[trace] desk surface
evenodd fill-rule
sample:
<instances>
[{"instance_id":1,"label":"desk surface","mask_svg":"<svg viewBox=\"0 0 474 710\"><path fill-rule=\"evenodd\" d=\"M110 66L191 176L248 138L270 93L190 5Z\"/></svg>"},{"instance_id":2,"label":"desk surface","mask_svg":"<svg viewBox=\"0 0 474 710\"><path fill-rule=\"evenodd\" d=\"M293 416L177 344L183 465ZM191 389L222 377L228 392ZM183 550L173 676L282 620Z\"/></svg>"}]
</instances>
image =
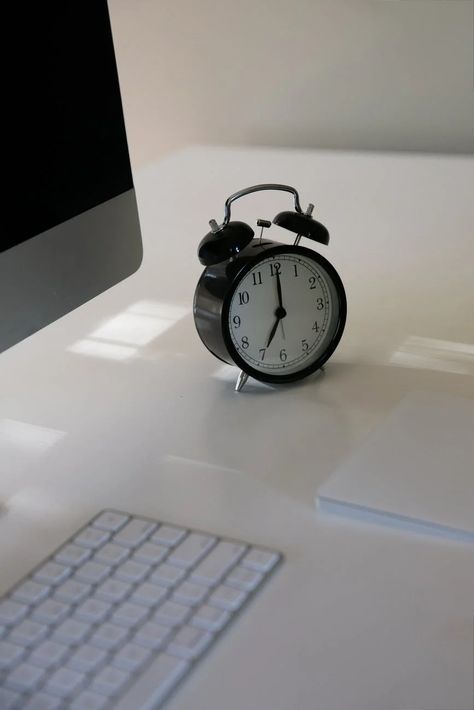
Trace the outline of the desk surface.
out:
<instances>
[{"instance_id":1,"label":"desk surface","mask_svg":"<svg viewBox=\"0 0 474 710\"><path fill-rule=\"evenodd\" d=\"M170 710L195 710L257 708L279 710L400 710L417 707L433 710L468 710L472 703L474 546L325 517L314 511L315 489L407 393L419 388L474 397L472 349L473 337L472 233L474 161L470 158L296 151L192 148L142 170L135 178L144 242L144 264L134 276L0 356L0 497L5 507L0 519L1 590L5 590L100 508L114 507L281 548L287 562L169 704ZM232 390L237 370L223 365L204 349L194 329L191 307L194 288L201 271L195 251L211 217L222 220L224 198L239 188L264 181L295 185L303 201L316 203L315 215L331 230L331 244L320 249L341 274L348 296L348 320L345 334L324 375L281 389L250 383L240 395ZM255 224L256 217L271 218L288 204L283 193L259 194L237 203L234 216Z\"/></svg>"}]
</instances>

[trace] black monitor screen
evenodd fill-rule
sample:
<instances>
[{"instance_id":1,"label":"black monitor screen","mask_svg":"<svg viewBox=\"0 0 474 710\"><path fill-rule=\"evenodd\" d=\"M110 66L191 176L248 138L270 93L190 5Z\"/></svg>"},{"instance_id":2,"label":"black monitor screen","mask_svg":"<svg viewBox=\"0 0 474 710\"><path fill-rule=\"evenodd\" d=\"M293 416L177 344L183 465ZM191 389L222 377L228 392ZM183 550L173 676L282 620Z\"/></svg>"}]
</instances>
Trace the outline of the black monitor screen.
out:
<instances>
[{"instance_id":1,"label":"black monitor screen","mask_svg":"<svg viewBox=\"0 0 474 710\"><path fill-rule=\"evenodd\" d=\"M9 104L13 117L15 161L20 174L15 189L16 207L12 223L7 231L0 230L0 252L26 240L130 189L132 181L107 4L104 0L83 0L79 2L63 2L33 3L19 6L12 30L15 36L16 58L14 76L15 99Z\"/></svg>"}]
</instances>

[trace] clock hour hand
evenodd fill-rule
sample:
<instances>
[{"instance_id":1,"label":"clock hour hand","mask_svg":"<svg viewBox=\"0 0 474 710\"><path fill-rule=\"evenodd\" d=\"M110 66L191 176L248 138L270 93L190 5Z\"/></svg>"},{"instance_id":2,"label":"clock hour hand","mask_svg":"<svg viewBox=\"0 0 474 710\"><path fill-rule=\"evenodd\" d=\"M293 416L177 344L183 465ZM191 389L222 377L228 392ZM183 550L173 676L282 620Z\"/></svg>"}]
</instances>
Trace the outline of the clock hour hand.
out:
<instances>
[{"instance_id":1,"label":"clock hour hand","mask_svg":"<svg viewBox=\"0 0 474 710\"><path fill-rule=\"evenodd\" d=\"M275 312L276 319L271 331L266 347L269 347L273 339L279 324L287 314L285 308L278 306Z\"/></svg>"},{"instance_id":2,"label":"clock hour hand","mask_svg":"<svg viewBox=\"0 0 474 710\"><path fill-rule=\"evenodd\" d=\"M275 322L270 333L266 347L268 348L270 345L274 337L281 319L280 317L277 317Z\"/></svg>"}]
</instances>

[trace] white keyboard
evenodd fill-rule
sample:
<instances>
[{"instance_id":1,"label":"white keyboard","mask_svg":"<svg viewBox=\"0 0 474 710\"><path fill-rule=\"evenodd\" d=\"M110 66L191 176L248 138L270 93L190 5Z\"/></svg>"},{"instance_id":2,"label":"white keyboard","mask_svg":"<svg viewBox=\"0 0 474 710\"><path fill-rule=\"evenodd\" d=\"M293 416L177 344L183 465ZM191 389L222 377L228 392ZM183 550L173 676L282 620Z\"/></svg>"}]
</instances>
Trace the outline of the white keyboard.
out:
<instances>
[{"instance_id":1,"label":"white keyboard","mask_svg":"<svg viewBox=\"0 0 474 710\"><path fill-rule=\"evenodd\" d=\"M281 559L280 553L244 543L110 510L101 513L65 543L0 600L0 710L95 710L99 709L134 710L158 708L262 584Z\"/></svg>"}]
</instances>

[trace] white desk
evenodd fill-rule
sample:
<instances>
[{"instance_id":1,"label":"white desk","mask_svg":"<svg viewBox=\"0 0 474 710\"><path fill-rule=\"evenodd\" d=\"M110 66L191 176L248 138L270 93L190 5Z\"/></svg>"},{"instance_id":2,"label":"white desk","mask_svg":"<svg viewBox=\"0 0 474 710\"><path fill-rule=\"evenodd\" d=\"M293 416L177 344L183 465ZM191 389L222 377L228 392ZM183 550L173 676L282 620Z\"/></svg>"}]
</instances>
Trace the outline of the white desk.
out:
<instances>
[{"instance_id":1,"label":"white desk","mask_svg":"<svg viewBox=\"0 0 474 710\"><path fill-rule=\"evenodd\" d=\"M299 151L195 149L178 154L135 175L146 258L141 269L131 278L0 356L0 499L7 505L0 522L1 593L99 509L114 507L281 548L287 562L169 703L169 710L409 710L468 710L472 703L474 551L470 545L317 516L313 502L316 488L405 394L416 388L474 396L473 365L465 345L473 342L473 159ZM348 291L348 321L345 334L324 375L281 390L250 383L240 395L233 392L235 375L205 351L194 329L191 310L194 287L201 270L195 251L211 217L222 220L224 199L235 190L261 181L294 184L304 203L316 202L315 216L329 227L332 242L320 250L336 266ZM258 194L237 203L234 216L255 224L256 217L269 218L290 205L284 194Z\"/></svg>"}]
</instances>

